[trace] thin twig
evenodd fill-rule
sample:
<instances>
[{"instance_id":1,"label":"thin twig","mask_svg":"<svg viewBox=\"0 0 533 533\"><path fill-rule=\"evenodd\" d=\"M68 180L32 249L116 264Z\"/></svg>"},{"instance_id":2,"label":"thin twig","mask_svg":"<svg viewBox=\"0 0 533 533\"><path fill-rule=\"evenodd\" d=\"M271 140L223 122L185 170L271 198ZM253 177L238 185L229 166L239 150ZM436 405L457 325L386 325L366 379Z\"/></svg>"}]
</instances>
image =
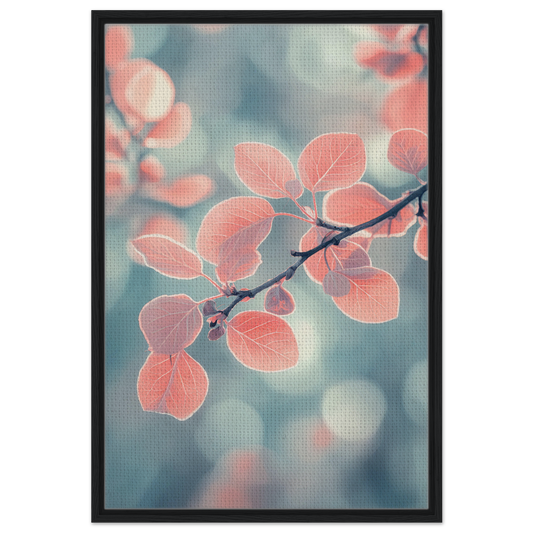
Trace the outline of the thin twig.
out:
<instances>
[{"instance_id":1,"label":"thin twig","mask_svg":"<svg viewBox=\"0 0 533 533\"><path fill-rule=\"evenodd\" d=\"M332 245L337 245L344 239L358 232L375 225L385 220L394 218L398 213L415 199L420 199L428 189L428 185L426 184L411 193L386 212L379 216L369 221L353 227L340 228L326 223L319 219L317 225L340 232L310 250L302 252L292 250L291 255L300 259L290 267L278 275L255 288L250 290L237 291L235 300L223 310L219 311L227 317L236 305L246 298L253 298L262 291L285 279L290 279L296 271L305 261L318 252Z\"/></svg>"}]
</instances>

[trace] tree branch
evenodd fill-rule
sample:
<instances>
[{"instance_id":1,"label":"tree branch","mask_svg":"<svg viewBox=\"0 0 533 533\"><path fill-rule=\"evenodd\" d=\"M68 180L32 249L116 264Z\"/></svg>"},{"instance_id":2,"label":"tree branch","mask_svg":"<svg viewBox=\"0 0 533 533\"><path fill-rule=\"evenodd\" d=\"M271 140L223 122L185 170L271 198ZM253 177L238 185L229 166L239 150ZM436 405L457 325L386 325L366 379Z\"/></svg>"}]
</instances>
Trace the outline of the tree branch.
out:
<instances>
[{"instance_id":1,"label":"tree branch","mask_svg":"<svg viewBox=\"0 0 533 533\"><path fill-rule=\"evenodd\" d=\"M242 290L235 293L236 298L232 303L223 310L219 311L227 317L236 305L246 298L253 298L262 291L285 279L289 280L300 266L309 258L318 252L332 245L337 245L344 239L358 232L375 225L385 220L394 218L398 213L415 199L421 199L422 195L427 191L428 185L426 184L411 193L386 212L379 216L369 221L353 227L339 227L325 222L317 218L317 225L322 227L340 232L329 239L324 241L313 249L302 252L292 250L291 255L300 259L290 267L278 275L255 288L250 290Z\"/></svg>"}]
</instances>

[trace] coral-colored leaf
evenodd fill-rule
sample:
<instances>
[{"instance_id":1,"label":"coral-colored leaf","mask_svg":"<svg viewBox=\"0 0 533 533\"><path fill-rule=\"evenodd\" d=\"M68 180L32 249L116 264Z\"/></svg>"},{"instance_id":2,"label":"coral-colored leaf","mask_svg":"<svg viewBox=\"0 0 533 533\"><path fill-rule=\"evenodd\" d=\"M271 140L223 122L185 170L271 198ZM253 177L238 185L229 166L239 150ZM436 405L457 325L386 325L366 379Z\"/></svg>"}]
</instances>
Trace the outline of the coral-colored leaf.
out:
<instances>
[{"instance_id":1,"label":"coral-colored leaf","mask_svg":"<svg viewBox=\"0 0 533 533\"><path fill-rule=\"evenodd\" d=\"M127 186L128 176L128 171L124 164L117 162L106 162L105 167L105 192L106 196L116 195L124 192L124 190Z\"/></svg>"},{"instance_id":2,"label":"coral-colored leaf","mask_svg":"<svg viewBox=\"0 0 533 533\"><path fill-rule=\"evenodd\" d=\"M164 235L169 237L175 241L184 244L187 239L187 228L180 220L171 216L164 214L151 216L137 236L138 237L145 235Z\"/></svg>"},{"instance_id":3,"label":"coral-colored leaf","mask_svg":"<svg viewBox=\"0 0 533 533\"><path fill-rule=\"evenodd\" d=\"M158 214L150 217L146 222L142 228L137 234L135 239L145 235L164 235L179 243L185 244L187 241L187 229L184 223L174 217L164 214ZM133 260L140 265L145 265L145 261L142 255L136 251L132 244L128 243L128 252Z\"/></svg>"},{"instance_id":4,"label":"coral-colored leaf","mask_svg":"<svg viewBox=\"0 0 533 533\"><path fill-rule=\"evenodd\" d=\"M372 267L364 267L360 268L348 269L337 272L341 275L345 276L351 287L350 291L347 295L339 297L333 297L333 301L344 314L355 320L366 323L380 323L392 320L398 316L399 304L399 288L393 277L385 271Z\"/></svg>"},{"instance_id":5,"label":"coral-colored leaf","mask_svg":"<svg viewBox=\"0 0 533 533\"><path fill-rule=\"evenodd\" d=\"M169 114L161 121L149 132L144 141L144 146L150 148L172 148L182 142L188 135L191 129L192 123L192 115L189 106L184 103L180 102L175 104Z\"/></svg>"},{"instance_id":6,"label":"coral-colored leaf","mask_svg":"<svg viewBox=\"0 0 533 533\"><path fill-rule=\"evenodd\" d=\"M134 187L130 180L128 169L121 161L110 161L105 163L105 193L106 197L105 208L106 215L111 215L121 206L134 191Z\"/></svg>"},{"instance_id":7,"label":"coral-colored leaf","mask_svg":"<svg viewBox=\"0 0 533 533\"><path fill-rule=\"evenodd\" d=\"M222 246L220 255L219 264L216 269L217 276L221 283L225 284L244 279L254 274L261 263L261 256L257 250L249 248L241 249L233 244L240 239L234 236L226 241Z\"/></svg>"},{"instance_id":8,"label":"coral-colored leaf","mask_svg":"<svg viewBox=\"0 0 533 533\"><path fill-rule=\"evenodd\" d=\"M366 253L367 248L370 244L370 239L357 236L351 236L340 242L347 244L344 246L331 246L327 248L327 257L328 263L331 269L335 269L344 266L344 261L348 259L355 250L360 250L366 255L369 267L370 265L370 259ZM319 252L308 258L304 263L304 268L310 278L315 282L321 284L328 271L323 252ZM321 244L326 235L331 234L331 238L336 233L321 227L314 227L305 233L300 242L300 251L307 251Z\"/></svg>"},{"instance_id":9,"label":"coral-colored leaf","mask_svg":"<svg viewBox=\"0 0 533 533\"><path fill-rule=\"evenodd\" d=\"M112 71L121 63L125 60L128 59L131 52L133 50L134 42L133 32L129 26L121 25L113 25L108 30L105 36L105 64L108 69Z\"/></svg>"},{"instance_id":10,"label":"coral-colored leaf","mask_svg":"<svg viewBox=\"0 0 533 533\"><path fill-rule=\"evenodd\" d=\"M265 301L264 303L265 311L278 315L288 315L294 312L295 308L295 304L294 299L290 292L285 289L282 284L274 284L267 292L265 296Z\"/></svg>"},{"instance_id":11,"label":"coral-colored leaf","mask_svg":"<svg viewBox=\"0 0 533 533\"><path fill-rule=\"evenodd\" d=\"M131 136L128 130L124 128L118 128L111 118L106 117L105 122L105 155L106 161L111 160L120 160L125 158L127 154L126 150L131 140Z\"/></svg>"},{"instance_id":12,"label":"coral-colored leaf","mask_svg":"<svg viewBox=\"0 0 533 533\"><path fill-rule=\"evenodd\" d=\"M415 175L428 165L428 140L427 135L419 131L411 129L404 129L393 134L390 140L388 150L388 158L390 163L399 170Z\"/></svg>"},{"instance_id":13,"label":"coral-colored leaf","mask_svg":"<svg viewBox=\"0 0 533 533\"><path fill-rule=\"evenodd\" d=\"M186 420L196 412L204 402L208 389L208 378L202 366L182 350L171 359L165 354L151 353L139 374L137 387L139 400L144 410L164 414L168 414L180 420Z\"/></svg>"},{"instance_id":14,"label":"coral-colored leaf","mask_svg":"<svg viewBox=\"0 0 533 533\"><path fill-rule=\"evenodd\" d=\"M330 296L341 297L347 295L351 289L351 285L347 277L335 271L329 271L326 275L323 280L323 284L324 292Z\"/></svg>"},{"instance_id":15,"label":"coral-colored leaf","mask_svg":"<svg viewBox=\"0 0 533 533\"><path fill-rule=\"evenodd\" d=\"M153 155L149 155L141 161L139 166L140 176L143 181L153 183L158 183L164 178L165 174L165 169L161 162Z\"/></svg>"},{"instance_id":16,"label":"coral-colored leaf","mask_svg":"<svg viewBox=\"0 0 533 533\"><path fill-rule=\"evenodd\" d=\"M364 42L358 44L355 50L355 58L357 63L365 67L373 69L377 74L386 80L395 80L409 78L421 72L424 66L424 60L421 55L408 49L396 51L390 51L385 47L379 43L373 42Z\"/></svg>"},{"instance_id":17,"label":"coral-colored leaf","mask_svg":"<svg viewBox=\"0 0 533 533\"><path fill-rule=\"evenodd\" d=\"M383 24L381 25L372 25L373 29L380 33L385 38L390 41L394 40L400 30L402 29L403 25L397 24Z\"/></svg>"},{"instance_id":18,"label":"coral-colored leaf","mask_svg":"<svg viewBox=\"0 0 533 533\"><path fill-rule=\"evenodd\" d=\"M424 260L428 260L428 225L427 221L420 217L418 218L420 225L415 236L414 245L414 250L416 254ZM426 218L427 220L428 214L428 206L427 202L423 202L422 204Z\"/></svg>"},{"instance_id":19,"label":"coral-colored leaf","mask_svg":"<svg viewBox=\"0 0 533 533\"><path fill-rule=\"evenodd\" d=\"M176 179L172 184L168 185L162 183L146 184L143 190L143 194L157 201L167 203L176 207L183 208L189 207L198 203L204 200L212 194L214 190L214 183L212 179L207 176L201 175L194 175L190 176L184 176Z\"/></svg>"},{"instance_id":20,"label":"coral-colored leaf","mask_svg":"<svg viewBox=\"0 0 533 533\"><path fill-rule=\"evenodd\" d=\"M296 179L295 180L291 180L286 183L285 186L286 191L288 192L291 198L296 199L300 197L303 193L303 187L300 181Z\"/></svg>"},{"instance_id":21,"label":"coral-colored leaf","mask_svg":"<svg viewBox=\"0 0 533 533\"><path fill-rule=\"evenodd\" d=\"M303 150L298 162L298 170L303 184L309 191L316 192L349 187L355 183L363 176L366 166L366 155L363 141L357 134L347 133L332 133L319 136L309 143Z\"/></svg>"},{"instance_id":22,"label":"coral-colored leaf","mask_svg":"<svg viewBox=\"0 0 533 533\"><path fill-rule=\"evenodd\" d=\"M161 121L169 112L174 102L175 90L174 85L169 75L163 70L147 59L136 59L136 60L121 62L113 73L110 79L111 92L116 105L125 115L144 122Z\"/></svg>"},{"instance_id":23,"label":"coral-colored leaf","mask_svg":"<svg viewBox=\"0 0 533 533\"><path fill-rule=\"evenodd\" d=\"M234 147L235 155L235 170L242 182L254 193L271 198L282 198L291 196L286 187L287 183L296 181L296 175L293 166L287 157L274 147L261 143L242 143ZM295 198L301 196L302 191Z\"/></svg>"},{"instance_id":24,"label":"coral-colored leaf","mask_svg":"<svg viewBox=\"0 0 533 533\"><path fill-rule=\"evenodd\" d=\"M217 266L232 249L249 250L255 250L269 234L275 212L269 202L261 198L255 197L235 197L224 201L214 206L207 214L203 220L197 236L196 245L199 254L207 261ZM224 244L223 254L220 253Z\"/></svg>"},{"instance_id":25,"label":"coral-colored leaf","mask_svg":"<svg viewBox=\"0 0 533 533\"><path fill-rule=\"evenodd\" d=\"M194 342L202 327L202 317L196 302L186 295L181 294L173 296L161 296L151 301L144 306L139 316L140 327L149 345L150 351L168 355L176 354Z\"/></svg>"},{"instance_id":26,"label":"coral-colored leaf","mask_svg":"<svg viewBox=\"0 0 533 533\"><path fill-rule=\"evenodd\" d=\"M202 263L200 258L193 252L189 250L182 244L180 244L166 236L156 235L146 235L138 238L132 241L133 246L144 258L146 265L152 268L158 272L169 277L180 279L192 279L202 275Z\"/></svg>"},{"instance_id":27,"label":"coral-colored leaf","mask_svg":"<svg viewBox=\"0 0 533 533\"><path fill-rule=\"evenodd\" d=\"M428 89L427 80L420 80L416 79L390 92L384 102L382 110L382 120L390 131L396 131L407 128L412 128L427 133L428 129Z\"/></svg>"},{"instance_id":28,"label":"coral-colored leaf","mask_svg":"<svg viewBox=\"0 0 533 533\"><path fill-rule=\"evenodd\" d=\"M246 311L237 315L228 323L227 338L228 346L238 361L249 368L267 372L286 370L296 365L298 360L298 346L293 330L283 319L268 313L256 311Z\"/></svg>"},{"instance_id":29,"label":"coral-colored leaf","mask_svg":"<svg viewBox=\"0 0 533 533\"><path fill-rule=\"evenodd\" d=\"M357 183L353 187L340 191L333 191L327 194L324 200L324 217L333 223L354 226L367 222L383 214L393 207L396 203L378 192L374 187L366 183ZM398 213L394 219L387 219L365 230L361 233L375 237L403 236L415 222L415 210L410 203Z\"/></svg>"}]
</instances>

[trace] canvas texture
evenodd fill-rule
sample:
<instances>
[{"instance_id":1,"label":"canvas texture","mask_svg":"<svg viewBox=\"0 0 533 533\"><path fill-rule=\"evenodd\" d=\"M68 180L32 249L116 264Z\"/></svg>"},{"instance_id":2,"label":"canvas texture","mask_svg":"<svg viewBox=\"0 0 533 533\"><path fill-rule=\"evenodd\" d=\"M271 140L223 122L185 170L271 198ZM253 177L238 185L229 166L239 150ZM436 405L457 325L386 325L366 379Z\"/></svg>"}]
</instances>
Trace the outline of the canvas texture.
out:
<instances>
[{"instance_id":1,"label":"canvas texture","mask_svg":"<svg viewBox=\"0 0 533 533\"><path fill-rule=\"evenodd\" d=\"M422 509L428 508L428 79L428 29L425 25L257 24L207 25L177 24L106 25L105 136L105 508L110 509Z\"/></svg>"}]
</instances>

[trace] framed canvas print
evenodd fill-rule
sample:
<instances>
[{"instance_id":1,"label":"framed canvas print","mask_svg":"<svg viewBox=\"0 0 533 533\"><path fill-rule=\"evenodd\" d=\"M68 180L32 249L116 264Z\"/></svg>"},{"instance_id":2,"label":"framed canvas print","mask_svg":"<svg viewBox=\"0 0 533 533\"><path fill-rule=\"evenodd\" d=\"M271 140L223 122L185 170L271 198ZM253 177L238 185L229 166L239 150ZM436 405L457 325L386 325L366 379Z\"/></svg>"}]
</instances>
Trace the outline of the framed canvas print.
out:
<instances>
[{"instance_id":1,"label":"framed canvas print","mask_svg":"<svg viewBox=\"0 0 533 533\"><path fill-rule=\"evenodd\" d=\"M284 12L98 11L92 13L93 137L93 522L170 521L441 521L441 11Z\"/></svg>"}]
</instances>

